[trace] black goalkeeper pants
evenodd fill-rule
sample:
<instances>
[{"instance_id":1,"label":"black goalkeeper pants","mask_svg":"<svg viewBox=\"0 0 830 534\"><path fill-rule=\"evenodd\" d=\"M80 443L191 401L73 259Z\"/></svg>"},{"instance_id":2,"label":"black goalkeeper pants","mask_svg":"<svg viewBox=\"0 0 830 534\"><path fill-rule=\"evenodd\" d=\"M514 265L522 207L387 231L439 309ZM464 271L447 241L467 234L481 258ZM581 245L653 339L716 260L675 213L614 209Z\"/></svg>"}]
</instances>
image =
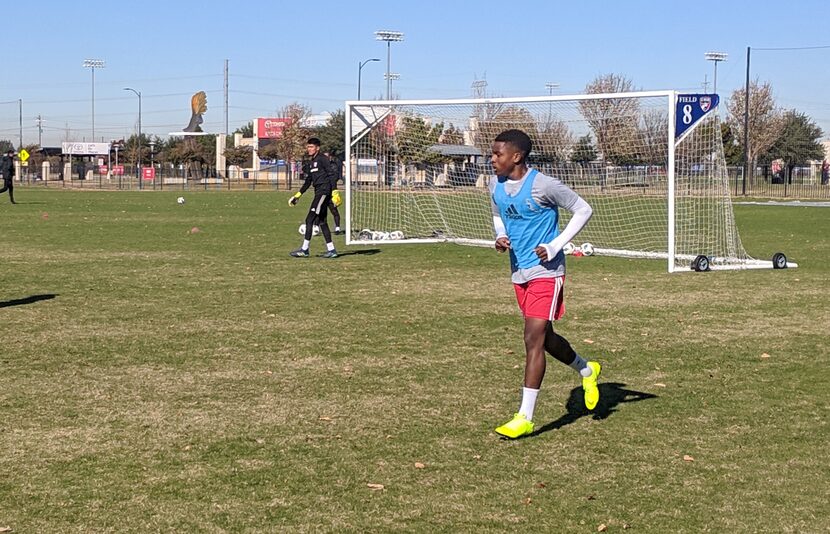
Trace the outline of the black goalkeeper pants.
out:
<instances>
[{"instance_id":1,"label":"black goalkeeper pants","mask_svg":"<svg viewBox=\"0 0 830 534\"><path fill-rule=\"evenodd\" d=\"M14 199L13 190L13 179L4 179L4 184L2 189L0 189L0 195L4 192L8 191L10 199L12 203L16 203Z\"/></svg>"},{"instance_id":2,"label":"black goalkeeper pants","mask_svg":"<svg viewBox=\"0 0 830 534\"><path fill-rule=\"evenodd\" d=\"M306 227L304 238L310 241L313 234L313 226L317 224L327 244L332 242L331 233L327 223L328 211L328 206L331 201L331 196L330 192L322 193L315 192L315 195L305 221Z\"/></svg>"},{"instance_id":3,"label":"black goalkeeper pants","mask_svg":"<svg viewBox=\"0 0 830 534\"><path fill-rule=\"evenodd\" d=\"M341 224L341 217L338 209L334 202L330 200L328 208L332 215L334 220L335 228L340 228Z\"/></svg>"}]
</instances>

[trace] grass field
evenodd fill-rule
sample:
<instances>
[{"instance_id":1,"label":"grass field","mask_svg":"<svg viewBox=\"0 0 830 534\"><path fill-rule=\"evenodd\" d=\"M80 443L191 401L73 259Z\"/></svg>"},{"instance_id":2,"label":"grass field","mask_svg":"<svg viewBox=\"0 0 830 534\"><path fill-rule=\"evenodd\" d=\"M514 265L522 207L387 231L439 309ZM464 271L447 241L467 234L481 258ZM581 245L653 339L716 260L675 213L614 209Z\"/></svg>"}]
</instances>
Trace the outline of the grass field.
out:
<instances>
[{"instance_id":1,"label":"grass field","mask_svg":"<svg viewBox=\"0 0 830 534\"><path fill-rule=\"evenodd\" d=\"M736 215L747 252L763 259L782 249L800 268L778 271L666 274L664 262L595 257L570 260L566 318L556 326L583 355L603 361L602 399L594 415L583 410L577 374L551 361L536 412L537 434L517 441L503 441L491 430L517 410L523 365L522 326L508 279L506 258L490 250L449 245L346 248L338 236L340 259L289 259L307 203L288 209L286 193L185 193L186 205L176 205L177 192L75 192L18 188L16 207L0 196L0 531L25 532L467 532L474 531L607 532L826 532L830 527L830 460L826 452L830 398L830 209L799 207L736 206ZM323 251L317 237L311 251Z\"/></svg>"}]
</instances>

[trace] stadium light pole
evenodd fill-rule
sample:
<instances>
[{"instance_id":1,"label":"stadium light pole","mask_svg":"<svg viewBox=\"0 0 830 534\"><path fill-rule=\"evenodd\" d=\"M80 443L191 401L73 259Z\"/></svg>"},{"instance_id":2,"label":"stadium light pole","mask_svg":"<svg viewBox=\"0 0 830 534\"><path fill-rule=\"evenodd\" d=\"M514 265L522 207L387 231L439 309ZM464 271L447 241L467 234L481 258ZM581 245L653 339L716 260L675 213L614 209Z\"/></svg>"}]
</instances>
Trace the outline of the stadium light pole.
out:
<instances>
[{"instance_id":1,"label":"stadium light pole","mask_svg":"<svg viewBox=\"0 0 830 534\"><path fill-rule=\"evenodd\" d=\"M83 68L91 68L92 78L92 142L95 142L95 93L94 88L95 78L94 73L96 68L104 68L105 64L104 60L98 59L85 59L83 62Z\"/></svg>"},{"instance_id":2,"label":"stadium light pole","mask_svg":"<svg viewBox=\"0 0 830 534\"><path fill-rule=\"evenodd\" d=\"M385 79L388 81L390 92L391 90L392 81L395 81L400 79L400 74L398 73L394 73L390 72L385 74ZM387 99L391 99L391 96L388 96Z\"/></svg>"},{"instance_id":3,"label":"stadium light pole","mask_svg":"<svg viewBox=\"0 0 830 534\"><path fill-rule=\"evenodd\" d=\"M403 41L404 34L398 31L384 30L379 30L375 32L376 40L385 41L387 44L387 66L386 70L387 90L387 100L391 100L391 83L392 79L390 78L391 70L391 42L398 42Z\"/></svg>"},{"instance_id":4,"label":"stadium light pole","mask_svg":"<svg viewBox=\"0 0 830 534\"><path fill-rule=\"evenodd\" d=\"M554 90L559 88L561 84L554 82L548 82L544 85L549 91L549 96L552 96ZM552 118L552 105L549 101L549 116L548 121L550 122Z\"/></svg>"},{"instance_id":5,"label":"stadium light pole","mask_svg":"<svg viewBox=\"0 0 830 534\"><path fill-rule=\"evenodd\" d=\"M141 92L138 91L132 88L124 88L125 91L131 91L137 95L138 99L138 125L137 148L137 169L138 185L138 189L142 189L141 164Z\"/></svg>"},{"instance_id":6,"label":"stadium light pole","mask_svg":"<svg viewBox=\"0 0 830 534\"><path fill-rule=\"evenodd\" d=\"M545 88L549 90L549 94L551 97L554 90L559 88L560 87L559 83L552 82L548 82L545 84Z\"/></svg>"},{"instance_id":7,"label":"stadium light pole","mask_svg":"<svg viewBox=\"0 0 830 534\"><path fill-rule=\"evenodd\" d=\"M357 100L361 100L361 75L362 69L367 63L372 62L378 62L381 60L378 58L371 58L363 61L359 63L358 79L358 83Z\"/></svg>"},{"instance_id":8,"label":"stadium light pole","mask_svg":"<svg viewBox=\"0 0 830 534\"><path fill-rule=\"evenodd\" d=\"M705 52L705 59L714 63L713 93L717 95L717 66L718 62L726 61L729 54L721 52Z\"/></svg>"}]
</instances>

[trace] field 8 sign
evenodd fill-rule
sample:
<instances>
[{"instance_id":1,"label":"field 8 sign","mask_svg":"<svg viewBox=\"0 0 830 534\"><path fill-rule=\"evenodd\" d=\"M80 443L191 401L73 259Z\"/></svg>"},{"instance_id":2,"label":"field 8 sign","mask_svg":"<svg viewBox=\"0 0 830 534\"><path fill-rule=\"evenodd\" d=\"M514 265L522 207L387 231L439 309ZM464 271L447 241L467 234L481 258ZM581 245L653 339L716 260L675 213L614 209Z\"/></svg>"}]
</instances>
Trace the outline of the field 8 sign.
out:
<instances>
[{"instance_id":1,"label":"field 8 sign","mask_svg":"<svg viewBox=\"0 0 830 534\"><path fill-rule=\"evenodd\" d=\"M679 143L682 139L692 131L695 124L699 122L702 118L716 108L719 102L719 96L716 94L678 94L676 102L675 143Z\"/></svg>"}]
</instances>

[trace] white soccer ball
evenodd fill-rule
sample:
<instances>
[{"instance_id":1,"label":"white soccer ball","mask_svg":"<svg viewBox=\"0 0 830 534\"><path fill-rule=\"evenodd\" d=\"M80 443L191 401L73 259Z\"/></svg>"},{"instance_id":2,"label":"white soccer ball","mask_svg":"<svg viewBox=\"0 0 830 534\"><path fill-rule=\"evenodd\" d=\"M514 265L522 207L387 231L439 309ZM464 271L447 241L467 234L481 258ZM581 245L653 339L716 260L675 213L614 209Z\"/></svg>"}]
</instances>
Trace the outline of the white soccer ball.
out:
<instances>
[{"instance_id":1,"label":"white soccer ball","mask_svg":"<svg viewBox=\"0 0 830 534\"><path fill-rule=\"evenodd\" d=\"M589 256L593 255L594 251L594 246L590 243L587 242L582 244L580 248L584 256Z\"/></svg>"},{"instance_id":2,"label":"white soccer ball","mask_svg":"<svg viewBox=\"0 0 830 534\"><path fill-rule=\"evenodd\" d=\"M565 255L572 255L576 247L575 246L573 242L569 242L564 245L563 249L562 249Z\"/></svg>"},{"instance_id":3,"label":"white soccer ball","mask_svg":"<svg viewBox=\"0 0 830 534\"><path fill-rule=\"evenodd\" d=\"M320 230L318 225L313 225L312 230L312 236L316 236L320 234ZM301 235L305 235L306 228L306 224L304 223L299 226L298 231Z\"/></svg>"},{"instance_id":4,"label":"white soccer ball","mask_svg":"<svg viewBox=\"0 0 830 534\"><path fill-rule=\"evenodd\" d=\"M365 228L360 231L358 235L358 239L364 241L373 239L373 234L372 230Z\"/></svg>"},{"instance_id":5,"label":"white soccer ball","mask_svg":"<svg viewBox=\"0 0 830 534\"><path fill-rule=\"evenodd\" d=\"M177 203L180 204L184 204L185 202L185 198L181 196L180 195L177 199Z\"/></svg>"},{"instance_id":6,"label":"white soccer ball","mask_svg":"<svg viewBox=\"0 0 830 534\"><path fill-rule=\"evenodd\" d=\"M402 231L396 230L398 231L393 231L389 233L389 239L394 240L399 240L404 239L404 235Z\"/></svg>"}]
</instances>

